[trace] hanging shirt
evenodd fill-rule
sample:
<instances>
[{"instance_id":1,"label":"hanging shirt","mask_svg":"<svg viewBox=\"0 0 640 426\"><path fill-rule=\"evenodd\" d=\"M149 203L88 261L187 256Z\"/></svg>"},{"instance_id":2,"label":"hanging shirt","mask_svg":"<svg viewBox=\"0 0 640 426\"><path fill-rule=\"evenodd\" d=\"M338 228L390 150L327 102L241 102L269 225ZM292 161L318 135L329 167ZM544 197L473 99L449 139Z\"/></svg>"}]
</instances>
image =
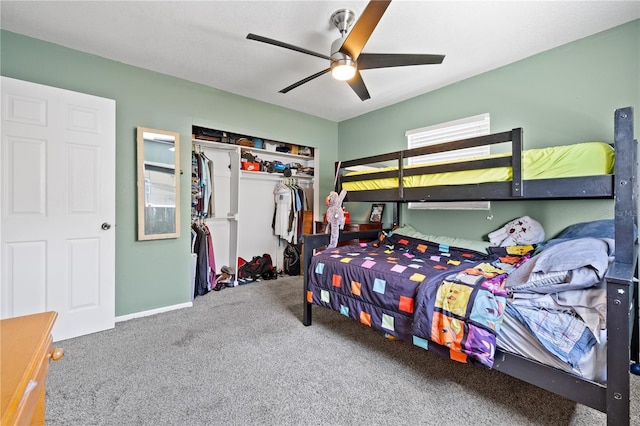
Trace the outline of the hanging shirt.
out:
<instances>
[{"instance_id":1,"label":"hanging shirt","mask_svg":"<svg viewBox=\"0 0 640 426\"><path fill-rule=\"evenodd\" d=\"M212 191L211 176L209 168L209 163L208 159L204 154L200 154L200 183L202 190L202 210L201 212L203 217L208 217L208 210Z\"/></svg>"},{"instance_id":2,"label":"hanging shirt","mask_svg":"<svg viewBox=\"0 0 640 426\"><path fill-rule=\"evenodd\" d=\"M275 212L273 226L274 224L274 234L289 241L292 235L290 225L290 216L292 212L292 193L291 189L282 183L278 183L274 189Z\"/></svg>"},{"instance_id":3,"label":"hanging shirt","mask_svg":"<svg viewBox=\"0 0 640 426\"><path fill-rule=\"evenodd\" d=\"M213 243L211 232L208 226L204 224L204 229L206 233L207 237L208 274L208 286L209 290L213 290L216 286L217 282L216 277L216 268L214 252Z\"/></svg>"}]
</instances>

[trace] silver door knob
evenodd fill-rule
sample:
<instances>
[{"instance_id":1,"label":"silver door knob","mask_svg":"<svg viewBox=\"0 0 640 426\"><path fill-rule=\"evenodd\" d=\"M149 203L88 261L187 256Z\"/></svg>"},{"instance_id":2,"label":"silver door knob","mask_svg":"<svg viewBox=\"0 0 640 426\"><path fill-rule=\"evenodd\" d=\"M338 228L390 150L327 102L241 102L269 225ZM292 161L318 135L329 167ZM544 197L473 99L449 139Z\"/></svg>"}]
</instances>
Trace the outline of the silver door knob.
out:
<instances>
[{"instance_id":1,"label":"silver door knob","mask_svg":"<svg viewBox=\"0 0 640 426\"><path fill-rule=\"evenodd\" d=\"M102 223L101 228L104 230L108 230L112 227L111 226L109 223L105 222L106 223Z\"/></svg>"}]
</instances>

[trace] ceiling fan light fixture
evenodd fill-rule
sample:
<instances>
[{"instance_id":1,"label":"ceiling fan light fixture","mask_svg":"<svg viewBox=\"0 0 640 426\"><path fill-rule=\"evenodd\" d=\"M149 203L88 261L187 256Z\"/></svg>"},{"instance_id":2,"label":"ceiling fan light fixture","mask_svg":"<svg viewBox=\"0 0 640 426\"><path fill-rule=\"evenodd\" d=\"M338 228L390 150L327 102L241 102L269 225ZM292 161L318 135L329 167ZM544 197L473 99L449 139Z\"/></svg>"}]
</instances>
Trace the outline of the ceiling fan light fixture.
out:
<instances>
[{"instance_id":1,"label":"ceiling fan light fixture","mask_svg":"<svg viewBox=\"0 0 640 426\"><path fill-rule=\"evenodd\" d=\"M342 35L331 44L330 56L280 41L250 33L245 38L284 48L330 61L330 66L291 85L278 92L287 93L292 90L330 72L334 79L345 81L362 101L370 99L370 95L359 71L383 68L436 64L442 63L445 55L421 54L390 54L362 53L363 49L392 0L369 0L360 17L356 22L354 12L349 9L340 9L333 13L330 20Z\"/></svg>"},{"instance_id":2,"label":"ceiling fan light fixture","mask_svg":"<svg viewBox=\"0 0 640 426\"><path fill-rule=\"evenodd\" d=\"M331 65L331 72L334 79L344 81L353 78L356 72L356 65L354 61L348 58L338 60L334 61Z\"/></svg>"}]
</instances>

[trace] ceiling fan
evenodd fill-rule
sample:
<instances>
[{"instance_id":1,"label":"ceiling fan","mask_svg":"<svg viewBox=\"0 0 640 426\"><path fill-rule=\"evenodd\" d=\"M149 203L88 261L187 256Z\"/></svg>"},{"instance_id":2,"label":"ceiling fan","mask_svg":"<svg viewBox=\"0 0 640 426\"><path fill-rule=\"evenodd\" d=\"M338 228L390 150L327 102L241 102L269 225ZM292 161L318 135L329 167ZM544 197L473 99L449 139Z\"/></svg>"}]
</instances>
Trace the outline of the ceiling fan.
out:
<instances>
[{"instance_id":1,"label":"ceiling fan","mask_svg":"<svg viewBox=\"0 0 640 426\"><path fill-rule=\"evenodd\" d=\"M281 47L321 58L330 61L330 67L303 79L279 91L281 93L285 93L329 72L338 80L345 80L362 101L369 99L370 95L360 74L361 70L403 66L434 64L441 64L445 55L423 54L388 54L362 53L363 48L392 0L372 0L367 5L358 21L354 25L355 13L349 9L340 9L332 14L331 21L341 33L341 37L334 41L331 46L331 51L329 56L300 47L251 33L245 38ZM349 33L349 28L353 25L352 29Z\"/></svg>"}]
</instances>

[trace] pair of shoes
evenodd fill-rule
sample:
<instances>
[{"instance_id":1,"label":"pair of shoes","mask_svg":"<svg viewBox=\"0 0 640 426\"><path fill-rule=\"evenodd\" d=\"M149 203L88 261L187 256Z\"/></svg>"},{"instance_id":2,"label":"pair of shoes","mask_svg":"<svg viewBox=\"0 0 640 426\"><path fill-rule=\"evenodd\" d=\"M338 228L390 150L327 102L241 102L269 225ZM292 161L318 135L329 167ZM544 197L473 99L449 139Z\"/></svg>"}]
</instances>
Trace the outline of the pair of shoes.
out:
<instances>
[{"instance_id":1,"label":"pair of shoes","mask_svg":"<svg viewBox=\"0 0 640 426\"><path fill-rule=\"evenodd\" d=\"M226 287L233 287L232 283L234 279L234 275L231 275L225 272L223 272L223 273L216 276L216 286L212 289L215 291L219 291Z\"/></svg>"}]
</instances>

